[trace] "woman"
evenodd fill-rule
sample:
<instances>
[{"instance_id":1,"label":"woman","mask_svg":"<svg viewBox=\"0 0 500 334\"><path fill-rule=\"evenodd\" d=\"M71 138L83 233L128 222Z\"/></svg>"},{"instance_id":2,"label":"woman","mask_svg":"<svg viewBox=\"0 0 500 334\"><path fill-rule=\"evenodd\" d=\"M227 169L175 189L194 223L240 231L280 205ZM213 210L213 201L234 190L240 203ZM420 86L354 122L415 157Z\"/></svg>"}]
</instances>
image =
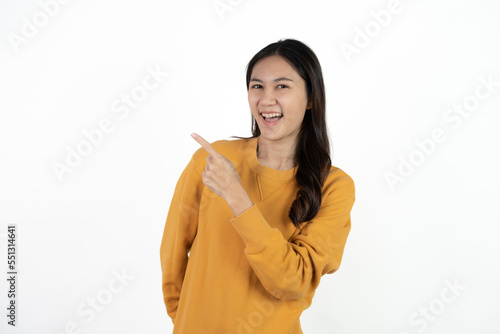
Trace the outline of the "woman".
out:
<instances>
[{"instance_id":1,"label":"woman","mask_svg":"<svg viewBox=\"0 0 500 334\"><path fill-rule=\"evenodd\" d=\"M350 230L350 212L354 202L354 183L346 173L331 164L325 116L325 94L321 68L316 56L311 49L299 41L289 39L270 44L255 55L248 64L246 79L249 103L252 115L252 137L217 141L211 145L198 135L192 135L202 146L193 156L178 181L167 218L160 251L163 279L163 293L167 312L174 324L174 333L223 333L302 333L299 318L302 311L309 307L322 275L335 272L339 268L346 240Z\"/></svg>"}]
</instances>

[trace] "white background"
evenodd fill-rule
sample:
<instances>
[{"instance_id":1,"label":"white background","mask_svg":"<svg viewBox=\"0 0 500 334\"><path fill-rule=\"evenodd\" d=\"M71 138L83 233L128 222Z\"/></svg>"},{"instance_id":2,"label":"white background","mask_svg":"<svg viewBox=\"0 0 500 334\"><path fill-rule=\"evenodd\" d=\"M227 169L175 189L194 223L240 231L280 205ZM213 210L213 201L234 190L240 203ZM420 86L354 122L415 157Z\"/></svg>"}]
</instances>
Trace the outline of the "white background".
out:
<instances>
[{"instance_id":1,"label":"white background","mask_svg":"<svg viewBox=\"0 0 500 334\"><path fill-rule=\"evenodd\" d=\"M355 179L357 199L352 212L352 228L339 272L324 277L312 305L301 317L304 333L390 333L496 333L500 331L499 191L500 51L500 4L495 0L400 0L399 9L382 28L373 15L388 7L389 1L307 1L219 0L231 8L218 14L213 0L171 1L69 1L47 17L38 1L2 0L0 7L0 257L2 271L0 283L1 333L170 333L172 328L162 300L159 249L164 223L176 181L198 145L188 134L196 131L210 141L250 135L250 114L246 98L245 65L259 49L282 38L296 38L308 44L318 55L323 68L327 93L328 122L333 146L333 163ZM18 327L7 326L6 234L7 224L18 224ZM94 129L106 118L114 125L75 167L58 179L53 167L55 162L64 164L69 151L87 140L82 132ZM169 73L128 115L113 112L112 104L141 85L149 67ZM392 188L386 178L388 172L397 174L403 159L416 163ZM446 138L423 153L415 142L428 140L439 127ZM466 117L449 114L451 107L480 101ZM496 86L479 90L489 96L478 101L474 95L482 77L496 82ZM105 302L92 317L88 301L98 297ZM361 46L349 57L340 46L356 45ZM114 278L118 271L129 277L121 286ZM367 28L371 36L361 45L360 32ZM25 28L36 21L35 31ZM460 285L454 293L447 286Z\"/></svg>"}]
</instances>

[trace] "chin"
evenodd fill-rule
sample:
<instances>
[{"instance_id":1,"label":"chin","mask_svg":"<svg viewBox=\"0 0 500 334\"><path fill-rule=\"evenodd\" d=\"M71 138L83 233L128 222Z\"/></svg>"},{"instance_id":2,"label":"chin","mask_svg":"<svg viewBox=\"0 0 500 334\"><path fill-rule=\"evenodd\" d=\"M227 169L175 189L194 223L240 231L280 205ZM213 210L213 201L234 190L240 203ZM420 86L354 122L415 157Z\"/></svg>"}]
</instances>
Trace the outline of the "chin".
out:
<instances>
[{"instance_id":1,"label":"chin","mask_svg":"<svg viewBox=\"0 0 500 334\"><path fill-rule=\"evenodd\" d=\"M261 131L261 135L260 136L265 139L271 141L275 141L283 138L282 137L280 134L274 133L267 133L266 131L264 132Z\"/></svg>"}]
</instances>

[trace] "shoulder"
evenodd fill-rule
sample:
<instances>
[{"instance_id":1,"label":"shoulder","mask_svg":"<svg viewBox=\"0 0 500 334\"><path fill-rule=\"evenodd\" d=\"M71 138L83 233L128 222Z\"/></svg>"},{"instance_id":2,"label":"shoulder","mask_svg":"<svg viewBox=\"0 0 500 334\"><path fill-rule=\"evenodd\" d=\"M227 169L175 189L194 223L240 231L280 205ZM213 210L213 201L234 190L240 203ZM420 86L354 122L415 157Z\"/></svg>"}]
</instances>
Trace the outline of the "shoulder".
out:
<instances>
[{"instance_id":1,"label":"shoulder","mask_svg":"<svg viewBox=\"0 0 500 334\"><path fill-rule=\"evenodd\" d=\"M233 140L221 140L213 142L212 145L216 150L227 158L231 160L233 158L239 157L244 155L245 149L249 140L247 139L235 139Z\"/></svg>"},{"instance_id":2,"label":"shoulder","mask_svg":"<svg viewBox=\"0 0 500 334\"><path fill-rule=\"evenodd\" d=\"M331 166L329 174L323 186L323 193L326 199L327 198L332 195L337 198L341 197L346 198L350 198L354 199L355 193L355 185L353 179L343 170L335 166Z\"/></svg>"}]
</instances>

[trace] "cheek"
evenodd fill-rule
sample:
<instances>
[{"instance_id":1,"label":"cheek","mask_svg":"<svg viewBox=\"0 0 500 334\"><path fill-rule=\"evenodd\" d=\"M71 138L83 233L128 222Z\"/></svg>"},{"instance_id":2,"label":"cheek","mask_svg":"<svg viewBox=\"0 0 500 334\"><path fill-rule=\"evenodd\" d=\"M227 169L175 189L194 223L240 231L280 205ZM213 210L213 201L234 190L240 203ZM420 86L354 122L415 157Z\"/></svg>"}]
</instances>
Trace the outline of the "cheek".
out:
<instances>
[{"instance_id":1,"label":"cheek","mask_svg":"<svg viewBox=\"0 0 500 334\"><path fill-rule=\"evenodd\" d=\"M295 126L297 126L301 124L305 115L305 109L306 108L302 109L302 105L296 105L292 113L291 111L289 114L288 120Z\"/></svg>"},{"instance_id":2,"label":"cheek","mask_svg":"<svg viewBox=\"0 0 500 334\"><path fill-rule=\"evenodd\" d=\"M305 95L300 95L296 97L296 102L295 100L296 105L304 108L304 111L307 107L307 96Z\"/></svg>"},{"instance_id":3,"label":"cheek","mask_svg":"<svg viewBox=\"0 0 500 334\"><path fill-rule=\"evenodd\" d=\"M257 108L256 106L254 97L250 95L248 95L248 101L251 113L254 118L257 118Z\"/></svg>"},{"instance_id":4,"label":"cheek","mask_svg":"<svg viewBox=\"0 0 500 334\"><path fill-rule=\"evenodd\" d=\"M249 95L248 93L248 102L251 107L257 106L256 105L258 101L258 97L254 94L250 93Z\"/></svg>"},{"instance_id":5,"label":"cheek","mask_svg":"<svg viewBox=\"0 0 500 334\"><path fill-rule=\"evenodd\" d=\"M302 114L304 114L307 107L307 100L305 99L301 96L295 96L294 98L290 99L288 104L291 109L293 110L293 114L298 118L302 117Z\"/></svg>"}]
</instances>

